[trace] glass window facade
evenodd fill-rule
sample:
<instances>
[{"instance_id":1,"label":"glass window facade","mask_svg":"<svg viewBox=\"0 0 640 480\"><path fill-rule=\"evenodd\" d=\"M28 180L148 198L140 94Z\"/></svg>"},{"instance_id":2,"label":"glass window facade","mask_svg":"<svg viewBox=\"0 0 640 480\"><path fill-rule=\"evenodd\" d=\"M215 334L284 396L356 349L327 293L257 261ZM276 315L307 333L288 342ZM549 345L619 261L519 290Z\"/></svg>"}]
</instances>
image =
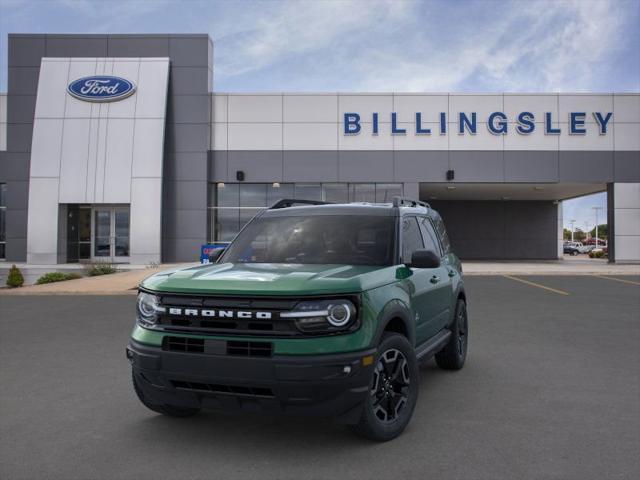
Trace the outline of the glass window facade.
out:
<instances>
[{"instance_id":1,"label":"glass window facade","mask_svg":"<svg viewBox=\"0 0 640 480\"><path fill-rule=\"evenodd\" d=\"M0 183L0 259L6 259L6 198L7 196L6 191L7 185L4 183Z\"/></svg>"},{"instance_id":2,"label":"glass window facade","mask_svg":"<svg viewBox=\"0 0 640 480\"><path fill-rule=\"evenodd\" d=\"M259 212L281 199L288 198L323 201L338 203L355 202L391 202L392 197L403 193L403 184L363 183L212 183L209 188L209 242L226 242L231 241L240 229Z\"/></svg>"}]
</instances>

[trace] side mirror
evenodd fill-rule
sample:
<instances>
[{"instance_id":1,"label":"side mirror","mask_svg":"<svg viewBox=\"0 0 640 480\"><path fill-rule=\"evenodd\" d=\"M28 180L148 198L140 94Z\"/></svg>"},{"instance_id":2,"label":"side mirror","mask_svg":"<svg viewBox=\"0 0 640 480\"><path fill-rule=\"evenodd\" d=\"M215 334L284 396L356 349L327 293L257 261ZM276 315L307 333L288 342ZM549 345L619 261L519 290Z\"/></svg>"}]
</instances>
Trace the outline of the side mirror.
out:
<instances>
[{"instance_id":1,"label":"side mirror","mask_svg":"<svg viewBox=\"0 0 640 480\"><path fill-rule=\"evenodd\" d=\"M210 253L208 259L209 257L209 263L216 263L219 257L221 256L225 249L223 248L217 248Z\"/></svg>"},{"instance_id":2,"label":"side mirror","mask_svg":"<svg viewBox=\"0 0 640 480\"><path fill-rule=\"evenodd\" d=\"M431 250L420 249L413 252L411 260L411 264L407 266L413 268L437 268L441 265L440 258L436 253Z\"/></svg>"}]
</instances>

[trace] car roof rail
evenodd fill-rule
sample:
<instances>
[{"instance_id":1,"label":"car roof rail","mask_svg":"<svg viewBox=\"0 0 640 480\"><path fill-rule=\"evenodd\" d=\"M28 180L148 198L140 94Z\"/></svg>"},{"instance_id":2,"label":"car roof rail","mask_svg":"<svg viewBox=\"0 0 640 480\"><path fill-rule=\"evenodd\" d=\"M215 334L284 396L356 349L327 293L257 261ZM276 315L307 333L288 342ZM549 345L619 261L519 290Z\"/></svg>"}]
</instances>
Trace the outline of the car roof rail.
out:
<instances>
[{"instance_id":1,"label":"car roof rail","mask_svg":"<svg viewBox=\"0 0 640 480\"><path fill-rule=\"evenodd\" d=\"M429 209L431 208L429 204L425 202L419 200L411 199L399 196L393 196L392 203L393 207L397 207L406 206L414 207L421 206Z\"/></svg>"},{"instance_id":2,"label":"car roof rail","mask_svg":"<svg viewBox=\"0 0 640 480\"><path fill-rule=\"evenodd\" d=\"M332 202L317 201L313 200L295 199L281 199L272 205L269 209L279 209L291 207L297 205L326 205Z\"/></svg>"}]
</instances>

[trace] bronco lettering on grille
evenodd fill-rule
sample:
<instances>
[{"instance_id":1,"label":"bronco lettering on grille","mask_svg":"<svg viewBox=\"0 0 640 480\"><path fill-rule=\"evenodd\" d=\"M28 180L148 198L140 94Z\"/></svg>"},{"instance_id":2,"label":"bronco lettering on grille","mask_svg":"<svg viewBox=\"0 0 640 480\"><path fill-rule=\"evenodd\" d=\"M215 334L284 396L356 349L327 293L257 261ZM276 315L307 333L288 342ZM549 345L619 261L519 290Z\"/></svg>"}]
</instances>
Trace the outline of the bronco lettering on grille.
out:
<instances>
[{"instance_id":1,"label":"bronco lettering on grille","mask_svg":"<svg viewBox=\"0 0 640 480\"><path fill-rule=\"evenodd\" d=\"M219 318L255 319L268 320L272 318L272 313L263 311L250 311L228 310L202 309L184 308L170 307L168 310L170 315L191 316L200 317Z\"/></svg>"}]
</instances>

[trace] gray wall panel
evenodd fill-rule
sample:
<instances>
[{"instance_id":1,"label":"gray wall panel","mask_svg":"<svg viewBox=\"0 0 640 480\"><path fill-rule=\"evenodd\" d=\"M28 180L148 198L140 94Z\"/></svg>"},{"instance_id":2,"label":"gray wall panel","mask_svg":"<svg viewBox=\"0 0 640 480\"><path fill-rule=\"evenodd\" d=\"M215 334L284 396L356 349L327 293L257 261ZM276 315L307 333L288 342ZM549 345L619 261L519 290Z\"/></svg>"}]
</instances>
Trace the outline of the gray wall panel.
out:
<instances>
[{"instance_id":1,"label":"gray wall panel","mask_svg":"<svg viewBox=\"0 0 640 480\"><path fill-rule=\"evenodd\" d=\"M201 181L164 181L163 204L165 209L170 210L201 210L206 208L207 190L208 183L205 180Z\"/></svg>"},{"instance_id":2,"label":"gray wall panel","mask_svg":"<svg viewBox=\"0 0 640 480\"><path fill-rule=\"evenodd\" d=\"M208 35L190 35L186 36L171 36L169 40L169 50L171 58L175 59L172 63L172 67L189 67L207 65L206 61L209 57L209 46Z\"/></svg>"},{"instance_id":3,"label":"gray wall panel","mask_svg":"<svg viewBox=\"0 0 640 480\"><path fill-rule=\"evenodd\" d=\"M165 154L164 179L171 181L202 181L207 178L207 174L208 170L206 160L207 155L199 152L191 153L183 152L177 153L169 153ZM205 161L202 160L204 155Z\"/></svg>"},{"instance_id":4,"label":"gray wall panel","mask_svg":"<svg viewBox=\"0 0 640 480\"><path fill-rule=\"evenodd\" d=\"M201 238L203 234L206 235L206 223L202 225L202 216L207 214L207 209L187 210L166 210L164 219L166 223L167 231L166 239L187 238Z\"/></svg>"},{"instance_id":5,"label":"gray wall panel","mask_svg":"<svg viewBox=\"0 0 640 480\"><path fill-rule=\"evenodd\" d=\"M7 151L12 152L21 152L23 153L32 151L31 150L33 124L21 123L7 123Z\"/></svg>"},{"instance_id":6,"label":"gray wall panel","mask_svg":"<svg viewBox=\"0 0 640 480\"><path fill-rule=\"evenodd\" d=\"M3 152L3 156L2 173L1 179L5 181L19 181L28 183L30 163L29 153Z\"/></svg>"},{"instance_id":7,"label":"gray wall panel","mask_svg":"<svg viewBox=\"0 0 640 480\"><path fill-rule=\"evenodd\" d=\"M442 215L448 230L455 253L463 259L557 259L557 206L551 202L510 202L452 201L446 202L434 201L430 204Z\"/></svg>"},{"instance_id":8,"label":"gray wall panel","mask_svg":"<svg viewBox=\"0 0 640 480\"><path fill-rule=\"evenodd\" d=\"M22 123L33 124L34 119L36 99L36 95L12 95L7 97L7 108L11 113L11 123Z\"/></svg>"},{"instance_id":9,"label":"gray wall panel","mask_svg":"<svg viewBox=\"0 0 640 480\"><path fill-rule=\"evenodd\" d=\"M394 174L393 151L338 151L338 180L342 182L385 182L392 181Z\"/></svg>"},{"instance_id":10,"label":"gray wall panel","mask_svg":"<svg viewBox=\"0 0 640 480\"><path fill-rule=\"evenodd\" d=\"M24 67L31 66L34 67L39 67L42 56L45 56L45 39L44 35L33 35L9 34L8 57L8 64L10 68L15 66Z\"/></svg>"},{"instance_id":11,"label":"gray wall panel","mask_svg":"<svg viewBox=\"0 0 640 480\"><path fill-rule=\"evenodd\" d=\"M559 151L559 182L596 182L601 183L613 181L613 151Z\"/></svg>"},{"instance_id":12,"label":"gray wall panel","mask_svg":"<svg viewBox=\"0 0 640 480\"><path fill-rule=\"evenodd\" d=\"M203 123L209 126L210 110L210 97L207 93L202 95L173 95L168 98L167 111L167 123Z\"/></svg>"},{"instance_id":13,"label":"gray wall panel","mask_svg":"<svg viewBox=\"0 0 640 480\"><path fill-rule=\"evenodd\" d=\"M29 186L29 182L25 181L12 181L7 186L6 199L8 208L13 209L21 209L28 204ZM16 236L22 236L21 234Z\"/></svg>"},{"instance_id":14,"label":"gray wall panel","mask_svg":"<svg viewBox=\"0 0 640 480\"><path fill-rule=\"evenodd\" d=\"M198 152L203 153L206 163L206 153L208 150L208 140L210 132L209 126L205 123L199 124L185 124L167 123L165 133L165 150L167 153L186 152Z\"/></svg>"},{"instance_id":15,"label":"gray wall panel","mask_svg":"<svg viewBox=\"0 0 640 480\"><path fill-rule=\"evenodd\" d=\"M410 182L419 179L425 182L441 182L446 180L446 172L449 168L449 151L394 151L395 165L394 181Z\"/></svg>"},{"instance_id":16,"label":"gray wall panel","mask_svg":"<svg viewBox=\"0 0 640 480\"><path fill-rule=\"evenodd\" d=\"M640 151L616 151L614 154L614 182L640 182Z\"/></svg>"},{"instance_id":17,"label":"gray wall panel","mask_svg":"<svg viewBox=\"0 0 640 480\"><path fill-rule=\"evenodd\" d=\"M163 239L163 257L171 260L167 261L178 262L199 262L199 257L200 247L204 242L200 237L196 238L186 238L185 237L175 239L167 238Z\"/></svg>"},{"instance_id":18,"label":"gray wall panel","mask_svg":"<svg viewBox=\"0 0 640 480\"><path fill-rule=\"evenodd\" d=\"M224 182L228 181L228 151L209 151L209 180L213 182Z\"/></svg>"},{"instance_id":19,"label":"gray wall panel","mask_svg":"<svg viewBox=\"0 0 640 480\"><path fill-rule=\"evenodd\" d=\"M10 209L8 205L6 212L6 219L7 241L16 238L22 239L27 237L27 210Z\"/></svg>"},{"instance_id":20,"label":"gray wall panel","mask_svg":"<svg viewBox=\"0 0 640 480\"><path fill-rule=\"evenodd\" d=\"M8 239L6 246L6 260L14 262L22 262L26 261L27 240L26 237L20 238L7 237ZM26 220L27 213L26 209L22 213ZM11 225L7 224L7 229L9 229Z\"/></svg>"},{"instance_id":21,"label":"gray wall panel","mask_svg":"<svg viewBox=\"0 0 640 480\"><path fill-rule=\"evenodd\" d=\"M283 171L283 151L228 151L228 171L229 181L235 181L236 175L236 171L243 171L245 174L245 182L266 182L283 181L282 175Z\"/></svg>"},{"instance_id":22,"label":"gray wall panel","mask_svg":"<svg viewBox=\"0 0 640 480\"><path fill-rule=\"evenodd\" d=\"M35 95L37 92L38 81L40 68L38 63L38 67L9 67L8 72L8 89L11 95Z\"/></svg>"},{"instance_id":23,"label":"gray wall panel","mask_svg":"<svg viewBox=\"0 0 640 480\"><path fill-rule=\"evenodd\" d=\"M455 181L460 182L504 182L504 157L502 151L449 151L450 164L450 168L455 171Z\"/></svg>"},{"instance_id":24,"label":"gray wall panel","mask_svg":"<svg viewBox=\"0 0 640 480\"><path fill-rule=\"evenodd\" d=\"M70 36L68 35L46 35L46 57L104 57L108 56L107 41L107 35Z\"/></svg>"},{"instance_id":25,"label":"gray wall panel","mask_svg":"<svg viewBox=\"0 0 640 480\"><path fill-rule=\"evenodd\" d=\"M284 151L283 155L284 169L283 181L288 182L315 182L319 181L328 182L334 182L338 180L338 151Z\"/></svg>"},{"instance_id":26,"label":"gray wall panel","mask_svg":"<svg viewBox=\"0 0 640 480\"><path fill-rule=\"evenodd\" d=\"M557 151L504 151L505 182L557 182L559 177L559 156Z\"/></svg>"},{"instance_id":27,"label":"gray wall panel","mask_svg":"<svg viewBox=\"0 0 640 480\"><path fill-rule=\"evenodd\" d=\"M186 95L203 94L208 92L208 67L174 67L172 57L172 67L170 73L170 78L169 91L171 95Z\"/></svg>"},{"instance_id":28,"label":"gray wall panel","mask_svg":"<svg viewBox=\"0 0 640 480\"><path fill-rule=\"evenodd\" d=\"M169 41L167 35L138 35L134 36L120 35L108 35L108 56L117 57L169 57Z\"/></svg>"}]
</instances>

